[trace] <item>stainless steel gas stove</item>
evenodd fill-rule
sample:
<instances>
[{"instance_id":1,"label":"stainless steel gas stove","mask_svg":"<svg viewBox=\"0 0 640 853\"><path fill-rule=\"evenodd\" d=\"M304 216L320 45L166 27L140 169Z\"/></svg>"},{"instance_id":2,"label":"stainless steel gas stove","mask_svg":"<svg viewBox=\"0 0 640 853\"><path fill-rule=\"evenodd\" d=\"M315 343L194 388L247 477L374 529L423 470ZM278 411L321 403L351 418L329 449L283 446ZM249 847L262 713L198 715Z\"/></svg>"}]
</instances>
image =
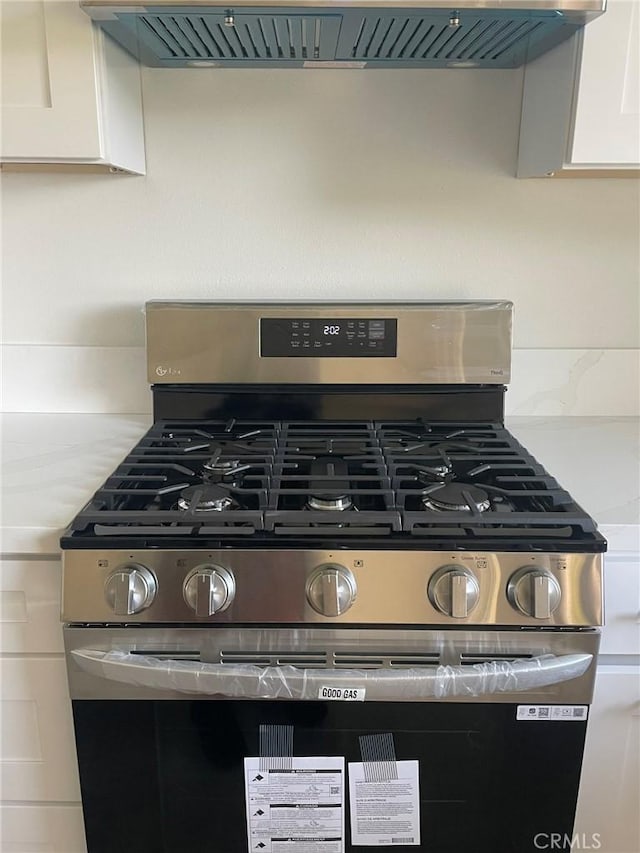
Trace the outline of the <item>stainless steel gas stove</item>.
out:
<instances>
[{"instance_id":1,"label":"stainless steel gas stove","mask_svg":"<svg viewBox=\"0 0 640 853\"><path fill-rule=\"evenodd\" d=\"M155 424L74 520L62 539L64 572L63 616L90 852L124 849L138 831L138 851L209 850L208 821L196 818L206 793L220 803L221 853L249 850L240 782L243 756L257 755L259 725L292 724L309 755L355 754L358 737L379 730L393 732L407 757L421 760L422 849L500 853L532 851L536 832L571 832L602 617L601 556L606 546L593 521L503 426L504 391L510 376L512 306L508 302L230 305L152 302L147 305L147 354L154 401ZM155 777L138 828L102 825L103 765L134 770L143 760ZM554 774L532 769L528 779L516 776L542 749L554 753ZM123 750L121 724L136 720L137 741ZM180 748L192 756L182 770L203 783L194 789L174 761ZM239 733L231 749L214 743L229 731ZM337 850L352 849L348 832ZM450 761L460 767L457 780L450 776ZM91 733L100 729L100 749ZM357 696L357 707L341 699Z\"/></svg>"}]
</instances>

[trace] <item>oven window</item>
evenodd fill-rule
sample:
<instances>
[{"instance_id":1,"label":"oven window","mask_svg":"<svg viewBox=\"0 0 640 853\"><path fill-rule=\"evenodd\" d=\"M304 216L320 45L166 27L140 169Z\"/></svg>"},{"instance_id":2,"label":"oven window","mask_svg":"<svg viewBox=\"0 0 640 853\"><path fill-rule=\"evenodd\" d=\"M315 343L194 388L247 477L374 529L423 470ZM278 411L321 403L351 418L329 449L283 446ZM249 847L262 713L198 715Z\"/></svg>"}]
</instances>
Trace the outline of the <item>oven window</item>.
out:
<instances>
[{"instance_id":1,"label":"oven window","mask_svg":"<svg viewBox=\"0 0 640 853\"><path fill-rule=\"evenodd\" d=\"M515 704L258 702L224 701L159 701L75 700L73 704L86 831L89 853L247 853L243 765L244 756L257 756L260 724L293 724L295 756L345 756L346 762L361 761L358 737L364 734L392 732L398 760L418 759L420 769L421 849L433 853L524 853L536 851L534 839L537 833L572 833L586 722L517 722ZM347 851L369 849L350 846L348 800L346 796Z\"/></svg>"}]
</instances>

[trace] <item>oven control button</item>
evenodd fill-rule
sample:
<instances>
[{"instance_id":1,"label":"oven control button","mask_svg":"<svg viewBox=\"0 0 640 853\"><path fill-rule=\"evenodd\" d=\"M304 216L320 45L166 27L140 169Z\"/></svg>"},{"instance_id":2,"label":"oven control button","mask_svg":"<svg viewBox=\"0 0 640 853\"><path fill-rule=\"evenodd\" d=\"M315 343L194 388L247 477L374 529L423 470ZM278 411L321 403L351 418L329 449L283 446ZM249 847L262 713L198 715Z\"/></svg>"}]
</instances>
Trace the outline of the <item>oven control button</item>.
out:
<instances>
[{"instance_id":1,"label":"oven control button","mask_svg":"<svg viewBox=\"0 0 640 853\"><path fill-rule=\"evenodd\" d=\"M348 610L356 599L356 581L350 570L343 566L335 564L327 564L319 567L309 577L306 588L307 599L312 608L320 614L329 617L339 616Z\"/></svg>"},{"instance_id":2,"label":"oven control button","mask_svg":"<svg viewBox=\"0 0 640 853\"><path fill-rule=\"evenodd\" d=\"M156 578L145 566L138 564L128 564L120 567L109 575L105 583L105 598L116 615L133 615L149 607L155 599L157 588Z\"/></svg>"},{"instance_id":3,"label":"oven control button","mask_svg":"<svg viewBox=\"0 0 640 853\"><path fill-rule=\"evenodd\" d=\"M428 584L428 597L432 604L441 612L455 618L466 618L477 605L480 593L478 581L472 572L459 566L443 566L434 573Z\"/></svg>"},{"instance_id":4,"label":"oven control button","mask_svg":"<svg viewBox=\"0 0 640 853\"><path fill-rule=\"evenodd\" d=\"M231 604L235 595L235 581L233 575L225 568L215 565L198 566L188 574L184 582L183 591L184 600L198 617L208 617L224 610Z\"/></svg>"},{"instance_id":5,"label":"oven control button","mask_svg":"<svg viewBox=\"0 0 640 853\"><path fill-rule=\"evenodd\" d=\"M515 572L508 582L507 591L508 598L513 607L526 615L539 619L549 618L559 605L561 600L561 588L556 578L549 572L542 569L533 569L529 566L521 568Z\"/></svg>"}]
</instances>

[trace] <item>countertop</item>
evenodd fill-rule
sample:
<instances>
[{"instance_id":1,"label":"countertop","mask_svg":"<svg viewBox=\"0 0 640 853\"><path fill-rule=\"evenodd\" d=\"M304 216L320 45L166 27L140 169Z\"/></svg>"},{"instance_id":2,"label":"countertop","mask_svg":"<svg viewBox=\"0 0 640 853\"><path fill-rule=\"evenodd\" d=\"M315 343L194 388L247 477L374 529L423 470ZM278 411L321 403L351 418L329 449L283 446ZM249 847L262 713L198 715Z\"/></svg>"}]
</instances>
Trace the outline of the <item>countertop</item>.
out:
<instances>
[{"instance_id":1,"label":"countertop","mask_svg":"<svg viewBox=\"0 0 640 853\"><path fill-rule=\"evenodd\" d=\"M45 414L3 414L0 420L2 432L2 520L0 550L3 555L20 554L55 555L59 553L59 538L62 531L151 424L147 415ZM609 542L609 550L640 551L640 420L634 418L576 417L511 417L505 423L518 439L598 523L601 531Z\"/></svg>"}]
</instances>

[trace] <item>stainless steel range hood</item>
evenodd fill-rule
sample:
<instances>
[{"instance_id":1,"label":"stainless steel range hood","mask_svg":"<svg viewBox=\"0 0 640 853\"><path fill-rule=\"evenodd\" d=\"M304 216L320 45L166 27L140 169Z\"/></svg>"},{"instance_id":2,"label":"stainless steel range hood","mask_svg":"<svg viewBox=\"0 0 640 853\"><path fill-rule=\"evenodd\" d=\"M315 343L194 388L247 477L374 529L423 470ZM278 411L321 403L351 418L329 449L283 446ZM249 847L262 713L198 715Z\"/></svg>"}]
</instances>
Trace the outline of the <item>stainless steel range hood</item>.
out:
<instances>
[{"instance_id":1,"label":"stainless steel range hood","mask_svg":"<svg viewBox=\"0 0 640 853\"><path fill-rule=\"evenodd\" d=\"M82 7L102 28L144 64L157 67L177 68L218 66L223 67L436 68L453 67L504 68L515 67L538 56L568 37L605 10L606 0L460 0L456 3L438 0L352 0L346 5L338 0L245 0L224 5L206 0L158 0L150 6L131 5L130 0L83 0Z\"/></svg>"}]
</instances>

